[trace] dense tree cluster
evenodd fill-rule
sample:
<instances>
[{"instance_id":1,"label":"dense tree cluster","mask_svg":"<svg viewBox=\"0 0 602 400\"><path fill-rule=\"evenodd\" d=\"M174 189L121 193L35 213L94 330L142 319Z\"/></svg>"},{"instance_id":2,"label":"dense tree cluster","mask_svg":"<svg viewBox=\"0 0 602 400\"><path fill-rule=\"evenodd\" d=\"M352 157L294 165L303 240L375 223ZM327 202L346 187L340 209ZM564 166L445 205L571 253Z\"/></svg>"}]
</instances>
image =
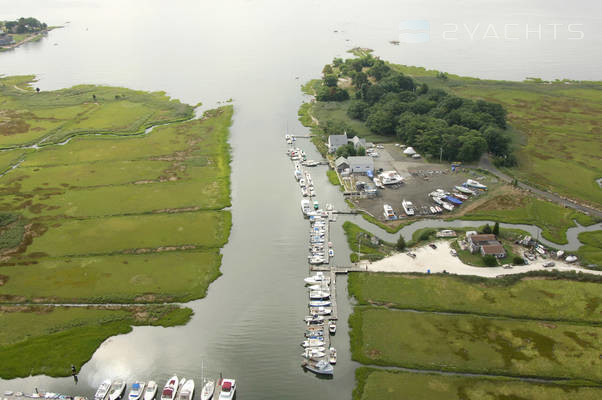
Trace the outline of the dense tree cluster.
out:
<instances>
[{"instance_id":1,"label":"dense tree cluster","mask_svg":"<svg viewBox=\"0 0 602 400\"><path fill-rule=\"evenodd\" d=\"M366 152L364 147L360 146L356 149L352 143L349 143L349 144L342 146L337 149L336 154L337 157L341 157L341 156L346 158L350 156L365 156Z\"/></svg>"},{"instance_id":2,"label":"dense tree cluster","mask_svg":"<svg viewBox=\"0 0 602 400\"><path fill-rule=\"evenodd\" d=\"M6 32L11 33L17 33L17 34L37 32L47 28L47 24L41 22L35 18L30 17L28 18L23 18L13 21L4 21L3 25Z\"/></svg>"},{"instance_id":3,"label":"dense tree cluster","mask_svg":"<svg viewBox=\"0 0 602 400\"><path fill-rule=\"evenodd\" d=\"M506 131L506 112L502 105L481 100L474 101L456 96L440 89L430 89L426 83L418 84L411 78L392 68L383 61L370 56L345 60L335 59L329 69L325 68L323 83L317 97L321 101L345 101L349 96L342 93L343 89L337 87L338 78L335 71L340 71L340 76L349 77L356 96L348 107L348 114L351 118L363 121L370 130L377 134L397 137L406 144L415 147L418 151L436 156L440 155L447 161L476 161L486 151L492 153L497 164L512 166L516 161L511 150L511 141Z\"/></svg>"}]
</instances>

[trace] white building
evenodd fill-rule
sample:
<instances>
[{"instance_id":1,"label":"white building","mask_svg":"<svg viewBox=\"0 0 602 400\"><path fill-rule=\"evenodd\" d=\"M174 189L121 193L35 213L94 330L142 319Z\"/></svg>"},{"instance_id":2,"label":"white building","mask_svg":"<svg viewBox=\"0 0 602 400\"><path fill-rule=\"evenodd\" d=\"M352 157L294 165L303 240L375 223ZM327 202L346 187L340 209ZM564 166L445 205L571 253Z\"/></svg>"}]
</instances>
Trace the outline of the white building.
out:
<instances>
[{"instance_id":1,"label":"white building","mask_svg":"<svg viewBox=\"0 0 602 400\"><path fill-rule=\"evenodd\" d=\"M349 156L347 160L350 170L354 173L366 174L374 171L374 162L372 157L368 156Z\"/></svg>"}]
</instances>

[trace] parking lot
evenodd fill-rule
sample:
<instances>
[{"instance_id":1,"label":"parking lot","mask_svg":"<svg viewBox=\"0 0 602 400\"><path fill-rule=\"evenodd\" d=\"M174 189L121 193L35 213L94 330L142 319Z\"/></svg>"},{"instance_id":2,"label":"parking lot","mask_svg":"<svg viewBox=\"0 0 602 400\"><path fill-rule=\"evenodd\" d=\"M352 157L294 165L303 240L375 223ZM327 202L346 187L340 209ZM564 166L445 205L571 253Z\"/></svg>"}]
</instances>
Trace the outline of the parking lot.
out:
<instances>
[{"instance_id":1,"label":"parking lot","mask_svg":"<svg viewBox=\"0 0 602 400\"><path fill-rule=\"evenodd\" d=\"M437 189L441 189L451 192L454 186L463 184L469 176L463 169L452 172L449 165L429 163L423 159L414 159L403 154L403 149L392 144L388 144L381 148L376 149L379 156L374 158L374 165L375 171L384 170L396 170L404 179L404 184L391 185L379 190L376 197L353 199L354 203L374 216L384 220L383 211L383 204L389 204L393 208L397 216L401 217L405 216L401 203L404 199L412 202L416 208L416 215L424 215L431 214L429 208L435 204L427 194ZM367 176L355 176L355 181L369 181Z\"/></svg>"}]
</instances>

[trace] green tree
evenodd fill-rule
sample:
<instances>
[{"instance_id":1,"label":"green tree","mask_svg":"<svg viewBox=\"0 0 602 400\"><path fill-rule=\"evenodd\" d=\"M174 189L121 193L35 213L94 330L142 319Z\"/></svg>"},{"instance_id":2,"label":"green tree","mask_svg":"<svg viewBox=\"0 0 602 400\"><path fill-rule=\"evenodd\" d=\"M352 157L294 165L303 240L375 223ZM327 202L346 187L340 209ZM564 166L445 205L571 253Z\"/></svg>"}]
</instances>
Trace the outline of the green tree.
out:
<instances>
[{"instance_id":1,"label":"green tree","mask_svg":"<svg viewBox=\"0 0 602 400\"><path fill-rule=\"evenodd\" d=\"M368 76L363 72L357 72L352 75L352 84L358 89L359 89L364 85L368 83Z\"/></svg>"},{"instance_id":2,"label":"green tree","mask_svg":"<svg viewBox=\"0 0 602 400\"><path fill-rule=\"evenodd\" d=\"M363 121L366 119L369 106L369 104L364 101L360 100L353 100L350 104L347 110L347 114L350 118L354 119L358 119Z\"/></svg>"},{"instance_id":3,"label":"green tree","mask_svg":"<svg viewBox=\"0 0 602 400\"><path fill-rule=\"evenodd\" d=\"M428 85L426 83L422 83L418 88L417 90L417 94L422 95L428 93L429 89Z\"/></svg>"},{"instance_id":4,"label":"green tree","mask_svg":"<svg viewBox=\"0 0 602 400\"><path fill-rule=\"evenodd\" d=\"M359 156L365 156L366 154L366 149L362 146L358 146L357 150L356 151L356 155Z\"/></svg>"},{"instance_id":5,"label":"green tree","mask_svg":"<svg viewBox=\"0 0 602 400\"><path fill-rule=\"evenodd\" d=\"M323 81L324 85L328 86L329 87L336 87L338 82L338 79L336 75L332 74L328 74L324 76Z\"/></svg>"},{"instance_id":6,"label":"green tree","mask_svg":"<svg viewBox=\"0 0 602 400\"><path fill-rule=\"evenodd\" d=\"M496 221L492 230L492 233L497 236L499 235L500 231L499 223L497 222Z\"/></svg>"},{"instance_id":7,"label":"green tree","mask_svg":"<svg viewBox=\"0 0 602 400\"><path fill-rule=\"evenodd\" d=\"M489 224L487 224L483 227L482 232L484 234L491 234L492 232L492 230Z\"/></svg>"},{"instance_id":8,"label":"green tree","mask_svg":"<svg viewBox=\"0 0 602 400\"><path fill-rule=\"evenodd\" d=\"M487 255L483 257L483 261L486 267L493 267L497 265L497 258L492 255Z\"/></svg>"},{"instance_id":9,"label":"green tree","mask_svg":"<svg viewBox=\"0 0 602 400\"><path fill-rule=\"evenodd\" d=\"M375 111L370 113L366 120L366 125L372 132L383 135L395 135L395 121L396 117L391 113L381 109Z\"/></svg>"},{"instance_id":10,"label":"green tree","mask_svg":"<svg viewBox=\"0 0 602 400\"><path fill-rule=\"evenodd\" d=\"M330 64L326 64L323 69L322 72L324 75L332 74L333 72L333 70Z\"/></svg>"},{"instance_id":11,"label":"green tree","mask_svg":"<svg viewBox=\"0 0 602 400\"><path fill-rule=\"evenodd\" d=\"M524 263L524 259L522 257L518 256L514 256L513 259L513 264L518 265L523 265Z\"/></svg>"},{"instance_id":12,"label":"green tree","mask_svg":"<svg viewBox=\"0 0 602 400\"><path fill-rule=\"evenodd\" d=\"M405 240L401 234L400 234L396 244L396 248L398 251L402 251L406 248L406 244Z\"/></svg>"}]
</instances>

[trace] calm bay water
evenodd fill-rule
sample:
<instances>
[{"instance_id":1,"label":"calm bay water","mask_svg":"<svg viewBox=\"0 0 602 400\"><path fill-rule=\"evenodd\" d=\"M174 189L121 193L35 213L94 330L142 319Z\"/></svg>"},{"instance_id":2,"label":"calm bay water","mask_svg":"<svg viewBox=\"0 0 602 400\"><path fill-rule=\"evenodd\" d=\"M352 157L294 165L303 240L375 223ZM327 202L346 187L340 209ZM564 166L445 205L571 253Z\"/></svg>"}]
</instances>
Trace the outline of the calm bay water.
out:
<instances>
[{"instance_id":1,"label":"calm bay water","mask_svg":"<svg viewBox=\"0 0 602 400\"><path fill-rule=\"evenodd\" d=\"M233 226L229 244L223 249L223 276L210 286L207 298L188 304L196 314L187 326L171 328L137 327L130 334L110 338L82 369L77 387L71 378L53 379L41 376L0 382L0 389L31 391L35 388L92 396L95 387L106 377L156 379L161 385L171 374L199 378L202 359L207 373L237 377L241 399L351 398L355 365L350 361L348 336L344 325L351 307L346 299L345 277L339 280L338 292L341 327L333 342L340 354L334 380L324 381L303 372L299 366L306 294L301 281L307 274L307 222L301 218L299 206L300 195L285 154L284 130L287 125L290 133L305 133L295 117L303 98L298 85L318 75L324 64L355 46L369 47L386 60L485 78L520 80L528 76L598 80L601 63L601 6L595 1L572 2L570 10L560 1L533 1L527 6L518 1L391 1L387 2L333 1L180 1L174 4L162 1L0 1L1 20L30 15L63 28L52 31L47 38L0 55L0 74L37 74L42 91L84 83L108 84L146 90L164 90L171 96L192 104L202 101L207 108L232 97L236 109L231 139L233 154L232 170ZM393 45L388 41L400 39L399 23L405 20L429 21L429 42ZM325 166L313 169L319 200L344 207L338 191L326 182ZM337 263L347 262L348 251L340 224L333 227ZM547 24L558 24L556 40ZM300 144L317 158L309 142ZM571 31L583 32L583 40L570 39L578 36ZM541 25L541 33L525 34Z\"/></svg>"}]
</instances>

